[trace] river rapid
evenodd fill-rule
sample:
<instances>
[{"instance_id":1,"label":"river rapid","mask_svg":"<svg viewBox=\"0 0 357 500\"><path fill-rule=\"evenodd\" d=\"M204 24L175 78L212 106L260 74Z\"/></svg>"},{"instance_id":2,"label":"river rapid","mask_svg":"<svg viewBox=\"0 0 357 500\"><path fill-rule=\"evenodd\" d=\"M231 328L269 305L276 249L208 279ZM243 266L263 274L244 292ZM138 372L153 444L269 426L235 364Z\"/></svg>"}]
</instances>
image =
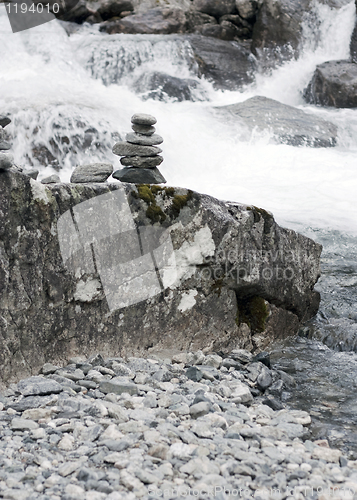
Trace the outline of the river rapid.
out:
<instances>
[{"instance_id":1,"label":"river rapid","mask_svg":"<svg viewBox=\"0 0 357 500\"><path fill-rule=\"evenodd\" d=\"M266 75L258 74L255 83L237 92L214 90L210 82L202 81L195 102L155 101L132 91L135 78L148 71L162 71L173 76L197 78L196 68L192 62L189 45L158 36L100 34L96 26L83 25L69 37L60 21L55 21L13 35L3 5L0 5L0 111L11 115L13 121L7 128L12 136L12 151L18 165L34 165L41 170L39 179L58 172L62 181L68 182L74 165L102 160L111 161L119 169L119 159L110 153L112 145L130 129L130 116L136 112L146 112L158 117L157 132L164 137L163 150L164 162L160 168L169 185L182 186L223 199L252 204L272 211L278 223L301 232L323 245L322 274L317 287L322 297L320 311L298 337L272 347L272 357L275 363L294 374L298 382L296 391L284 394L286 404L313 412L313 435L328 438L331 443L343 447L350 456L357 458L357 404L356 400L357 372L357 178L356 164L357 144L357 109L323 109L305 104L301 95L318 64L330 60L348 58L350 38L355 20L355 3L351 2L338 10L317 3L315 7L315 23L306 23L301 56ZM339 129L337 147L324 149L273 144L271 134L254 132L248 138L239 125L223 123L216 118L213 107L243 101L255 95L263 95L314 113L336 124ZM41 155L53 162L51 166L41 166ZM81 147L87 139L89 147L85 150Z\"/></svg>"}]
</instances>

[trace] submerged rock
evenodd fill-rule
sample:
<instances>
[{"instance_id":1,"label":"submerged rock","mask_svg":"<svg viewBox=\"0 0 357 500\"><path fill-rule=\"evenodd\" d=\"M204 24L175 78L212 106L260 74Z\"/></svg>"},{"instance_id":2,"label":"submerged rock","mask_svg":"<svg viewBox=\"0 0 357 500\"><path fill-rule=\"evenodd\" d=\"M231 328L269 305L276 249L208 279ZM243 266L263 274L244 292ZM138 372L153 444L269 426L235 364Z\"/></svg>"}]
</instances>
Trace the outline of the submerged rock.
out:
<instances>
[{"instance_id":1,"label":"submerged rock","mask_svg":"<svg viewBox=\"0 0 357 500\"><path fill-rule=\"evenodd\" d=\"M296 146L325 147L332 147L336 145L337 137L337 127L331 123L299 109L281 103L272 99L261 96L257 96L240 103L214 108L219 117L223 117L225 120L232 119L241 124L251 132L255 129L259 131L265 131L273 134L274 139L281 143Z\"/></svg>"},{"instance_id":2,"label":"submerged rock","mask_svg":"<svg viewBox=\"0 0 357 500\"><path fill-rule=\"evenodd\" d=\"M135 81L134 86L135 91L144 94L142 97L146 99L165 100L168 98L173 98L179 102L187 100L196 101L205 99L205 91L199 81L189 78L179 78L160 72L152 72L150 73L145 73L142 75Z\"/></svg>"},{"instance_id":3,"label":"submerged rock","mask_svg":"<svg viewBox=\"0 0 357 500\"><path fill-rule=\"evenodd\" d=\"M263 349L273 339L297 332L300 322L314 315L318 306L318 294L312 289L319 276L320 245L288 229L279 227L271 214L262 209L235 203L222 202L211 197L180 188L129 184L41 184L21 173L6 171L0 174L0 380L10 380L35 373L47 360L59 365L64 358L94 354L99 351L104 355L121 356L133 353L148 353L150 349L195 350L205 348L220 352L236 348L252 348L253 343ZM96 360L93 379L102 380L107 373ZM206 367L202 372L204 377L216 377ZM67 384L76 390L78 383L68 379ZM82 363L78 367L86 374L89 368ZM57 382L65 376L51 375Z\"/></svg>"},{"instance_id":4,"label":"submerged rock","mask_svg":"<svg viewBox=\"0 0 357 500\"><path fill-rule=\"evenodd\" d=\"M274 64L277 62L297 55L302 33L302 25L305 18L311 14L310 8L311 0L264 0L260 5L256 14L256 23L254 24L252 40L252 51L261 59Z\"/></svg>"},{"instance_id":5,"label":"submerged rock","mask_svg":"<svg viewBox=\"0 0 357 500\"><path fill-rule=\"evenodd\" d=\"M325 106L332 106L338 108L350 108L357 107L357 64L346 60L329 61L317 66L311 81L304 92L304 97L307 102L311 104L315 104Z\"/></svg>"}]
</instances>

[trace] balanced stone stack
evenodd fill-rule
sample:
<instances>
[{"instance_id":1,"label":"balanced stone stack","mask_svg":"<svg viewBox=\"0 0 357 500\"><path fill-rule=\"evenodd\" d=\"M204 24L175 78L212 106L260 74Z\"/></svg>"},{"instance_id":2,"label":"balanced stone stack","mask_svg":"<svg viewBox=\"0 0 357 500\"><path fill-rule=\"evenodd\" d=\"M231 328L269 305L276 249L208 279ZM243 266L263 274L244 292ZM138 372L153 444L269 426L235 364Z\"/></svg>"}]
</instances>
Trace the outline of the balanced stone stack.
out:
<instances>
[{"instance_id":1,"label":"balanced stone stack","mask_svg":"<svg viewBox=\"0 0 357 500\"><path fill-rule=\"evenodd\" d=\"M120 161L124 168L113 173L113 177L123 182L153 184L166 183L165 179L157 168L163 161L163 157L158 154L163 151L157 145L163 143L163 138L159 135L155 133L155 128L153 125L157 122L156 118L151 115L145 114L134 114L131 119L133 132L126 135L126 141L121 141L115 144L113 148L113 153L122 157Z\"/></svg>"},{"instance_id":2,"label":"balanced stone stack","mask_svg":"<svg viewBox=\"0 0 357 500\"><path fill-rule=\"evenodd\" d=\"M5 116L0 115L0 170L9 170L13 165L13 159L12 155L4 152L9 150L11 146L9 142L6 141L6 135L4 129L10 122L11 124L11 119Z\"/></svg>"},{"instance_id":3,"label":"balanced stone stack","mask_svg":"<svg viewBox=\"0 0 357 500\"><path fill-rule=\"evenodd\" d=\"M4 129L7 125L11 123L11 119L8 117L0 114L0 171L13 170L13 171L22 172L27 175L36 180L39 172L37 169L25 169L19 166L14 163L14 159L12 154L8 153L8 151L11 147L11 145L6 139L6 134Z\"/></svg>"}]
</instances>

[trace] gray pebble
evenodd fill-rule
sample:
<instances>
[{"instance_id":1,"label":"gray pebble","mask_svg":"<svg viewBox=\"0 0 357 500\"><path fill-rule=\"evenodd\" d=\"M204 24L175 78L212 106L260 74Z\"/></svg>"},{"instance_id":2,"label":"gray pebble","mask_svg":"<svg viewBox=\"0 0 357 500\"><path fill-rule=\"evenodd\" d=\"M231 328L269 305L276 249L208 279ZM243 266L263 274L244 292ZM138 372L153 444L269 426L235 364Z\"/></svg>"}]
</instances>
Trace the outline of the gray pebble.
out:
<instances>
[{"instance_id":1,"label":"gray pebble","mask_svg":"<svg viewBox=\"0 0 357 500\"><path fill-rule=\"evenodd\" d=\"M148 126L144 125L132 124L132 130L135 132L140 134L149 136L155 133L156 130L154 126Z\"/></svg>"},{"instance_id":2,"label":"gray pebble","mask_svg":"<svg viewBox=\"0 0 357 500\"><path fill-rule=\"evenodd\" d=\"M123 157L120 159L120 163L124 166L128 166L146 168L153 168L160 165L163 161L163 157L158 155L150 157L141 157L137 156L129 157Z\"/></svg>"},{"instance_id":3,"label":"gray pebble","mask_svg":"<svg viewBox=\"0 0 357 500\"><path fill-rule=\"evenodd\" d=\"M112 151L115 155L122 156L154 156L158 154L162 153L162 151L159 147L155 146L146 146L134 144L127 142L122 141L115 144Z\"/></svg>"},{"instance_id":4,"label":"gray pebble","mask_svg":"<svg viewBox=\"0 0 357 500\"><path fill-rule=\"evenodd\" d=\"M154 125L157 121L155 117L151 115L142 113L136 113L138 114L134 114L131 118L131 122L134 124L139 125L148 125L146 126Z\"/></svg>"},{"instance_id":5,"label":"gray pebble","mask_svg":"<svg viewBox=\"0 0 357 500\"><path fill-rule=\"evenodd\" d=\"M148 169L131 167L128 167L114 172L113 177L123 182L133 183L140 184L155 184L166 183L166 179L162 175L156 167ZM144 145L139 147L145 147Z\"/></svg>"},{"instance_id":6,"label":"gray pebble","mask_svg":"<svg viewBox=\"0 0 357 500\"><path fill-rule=\"evenodd\" d=\"M173 491L171 498L207 484L238 492L237 485L244 485L246 498L252 498L259 489L279 489L283 492L296 487L335 488L341 489L355 478L355 464L348 461L339 450L330 449L327 442L305 441L311 419L305 411L284 409L276 411L265 404L282 406L280 399L253 397L249 389L262 382L259 377L274 376L276 385L284 377L259 362L248 364L252 360L242 352L235 352L238 362L230 355L228 364L237 362L240 370L224 371L217 369L226 362L215 354L198 352L176 357L173 365L170 360L136 358L104 360L100 354L87 359L72 359L66 367L59 368L48 363L42 368L43 376L31 377L11 386L0 398L1 496L18 500L72 500L76 498L119 500L147 499L149 490L159 497L163 492ZM201 363L186 369L186 376L178 377L186 363ZM244 360L248 369L240 369ZM208 375L210 379L194 380ZM239 402L247 397L244 405Z\"/></svg>"},{"instance_id":7,"label":"gray pebble","mask_svg":"<svg viewBox=\"0 0 357 500\"><path fill-rule=\"evenodd\" d=\"M150 136L147 136L135 133L130 133L126 135L126 141L133 144L152 146L160 144L163 142L163 138L159 135L158 134L154 134Z\"/></svg>"},{"instance_id":8,"label":"gray pebble","mask_svg":"<svg viewBox=\"0 0 357 500\"><path fill-rule=\"evenodd\" d=\"M135 384L125 380L118 378L114 378L114 379L101 382L99 388L104 394L111 393L117 394L119 395L123 393L133 394L137 394L138 390Z\"/></svg>"}]
</instances>

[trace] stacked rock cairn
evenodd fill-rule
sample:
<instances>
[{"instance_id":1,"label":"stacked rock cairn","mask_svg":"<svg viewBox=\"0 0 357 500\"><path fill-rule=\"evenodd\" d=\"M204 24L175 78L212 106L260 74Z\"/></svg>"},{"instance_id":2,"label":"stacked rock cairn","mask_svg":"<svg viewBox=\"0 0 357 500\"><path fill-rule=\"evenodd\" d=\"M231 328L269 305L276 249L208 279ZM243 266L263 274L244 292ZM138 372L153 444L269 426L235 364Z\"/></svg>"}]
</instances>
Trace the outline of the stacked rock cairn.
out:
<instances>
[{"instance_id":1,"label":"stacked rock cairn","mask_svg":"<svg viewBox=\"0 0 357 500\"><path fill-rule=\"evenodd\" d=\"M11 169L12 171L21 172L25 174L34 179L36 179L39 172L35 169L25 169L19 166L14 163L14 159L12 154L8 153L8 151L11 147L11 145L6 139L6 133L4 128L11 123L11 119L7 116L0 114L0 173Z\"/></svg>"},{"instance_id":2,"label":"stacked rock cairn","mask_svg":"<svg viewBox=\"0 0 357 500\"><path fill-rule=\"evenodd\" d=\"M0 115L0 170L9 170L13 165L13 155L3 152L9 150L11 146L9 142L6 141L6 134L4 129L10 122L11 124L11 119L6 116Z\"/></svg>"},{"instance_id":3,"label":"stacked rock cairn","mask_svg":"<svg viewBox=\"0 0 357 500\"><path fill-rule=\"evenodd\" d=\"M123 182L145 184L155 184L166 183L165 179L157 168L163 161L163 157L158 154L163 151L157 145L163 143L163 138L159 135L155 133L155 128L153 125L157 122L156 118L151 115L141 114L134 114L131 119L133 132L126 135L126 141L121 141L115 144L113 148L113 153L121 157L120 162L125 167L113 173L113 177Z\"/></svg>"}]
</instances>

